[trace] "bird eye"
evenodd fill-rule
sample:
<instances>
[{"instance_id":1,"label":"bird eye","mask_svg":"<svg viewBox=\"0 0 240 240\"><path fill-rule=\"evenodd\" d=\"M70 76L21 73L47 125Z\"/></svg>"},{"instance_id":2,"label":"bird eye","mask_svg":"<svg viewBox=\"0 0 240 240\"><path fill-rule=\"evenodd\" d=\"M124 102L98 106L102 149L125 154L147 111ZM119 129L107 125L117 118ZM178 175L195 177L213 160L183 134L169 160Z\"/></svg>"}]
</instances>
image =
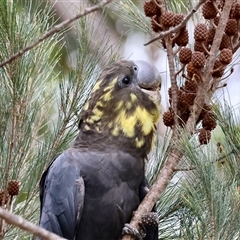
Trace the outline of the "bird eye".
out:
<instances>
[{"instance_id":1,"label":"bird eye","mask_svg":"<svg viewBox=\"0 0 240 240\"><path fill-rule=\"evenodd\" d=\"M138 71L138 67L135 65L134 67L133 65L133 70L136 71Z\"/></svg>"},{"instance_id":2,"label":"bird eye","mask_svg":"<svg viewBox=\"0 0 240 240\"><path fill-rule=\"evenodd\" d=\"M126 76L126 78L125 76L122 80L122 83L126 86L130 85L131 81L131 79L130 78Z\"/></svg>"}]
</instances>

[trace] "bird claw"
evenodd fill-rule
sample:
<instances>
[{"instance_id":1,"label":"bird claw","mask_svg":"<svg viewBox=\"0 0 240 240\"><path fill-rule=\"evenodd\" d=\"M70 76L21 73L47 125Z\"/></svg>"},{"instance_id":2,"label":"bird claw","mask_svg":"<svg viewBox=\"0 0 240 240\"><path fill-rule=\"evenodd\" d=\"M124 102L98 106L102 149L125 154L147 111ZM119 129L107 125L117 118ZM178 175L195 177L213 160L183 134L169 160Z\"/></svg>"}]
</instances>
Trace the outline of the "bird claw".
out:
<instances>
[{"instance_id":1,"label":"bird claw","mask_svg":"<svg viewBox=\"0 0 240 240\"><path fill-rule=\"evenodd\" d=\"M123 229L122 231L122 235L125 235L126 234L134 236L137 240L142 240L146 235L146 231L144 227L139 231L135 228L133 227L129 224L125 224Z\"/></svg>"}]
</instances>

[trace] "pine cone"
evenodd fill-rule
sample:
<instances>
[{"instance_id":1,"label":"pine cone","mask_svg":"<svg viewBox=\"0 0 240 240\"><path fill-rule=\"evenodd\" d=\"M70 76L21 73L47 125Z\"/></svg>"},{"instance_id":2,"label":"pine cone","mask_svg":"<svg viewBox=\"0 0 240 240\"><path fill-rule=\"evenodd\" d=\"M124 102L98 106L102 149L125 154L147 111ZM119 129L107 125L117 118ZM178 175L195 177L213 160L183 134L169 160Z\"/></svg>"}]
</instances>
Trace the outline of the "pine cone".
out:
<instances>
[{"instance_id":1,"label":"pine cone","mask_svg":"<svg viewBox=\"0 0 240 240\"><path fill-rule=\"evenodd\" d=\"M145 15L148 17L152 17L157 14L157 6L153 0L149 0L151 1L146 1L143 6Z\"/></svg>"},{"instance_id":2,"label":"pine cone","mask_svg":"<svg viewBox=\"0 0 240 240\"><path fill-rule=\"evenodd\" d=\"M198 85L196 81L192 80L186 80L184 90L185 88L186 92L195 93L197 92Z\"/></svg>"},{"instance_id":3,"label":"pine cone","mask_svg":"<svg viewBox=\"0 0 240 240\"><path fill-rule=\"evenodd\" d=\"M158 18L156 15L152 17L151 20L151 28L152 28L154 32L158 32L162 31L162 28L158 25L159 23Z\"/></svg>"},{"instance_id":4,"label":"pine cone","mask_svg":"<svg viewBox=\"0 0 240 240\"><path fill-rule=\"evenodd\" d=\"M7 203L9 199L9 195L7 191L5 190L0 190L0 206L2 206L6 204L7 204Z\"/></svg>"},{"instance_id":5,"label":"pine cone","mask_svg":"<svg viewBox=\"0 0 240 240\"><path fill-rule=\"evenodd\" d=\"M225 48L229 48L230 46L230 40L229 36L227 36L224 32L222 39L219 49L220 50L224 49Z\"/></svg>"},{"instance_id":6,"label":"pine cone","mask_svg":"<svg viewBox=\"0 0 240 240\"><path fill-rule=\"evenodd\" d=\"M174 26L174 13L170 11L166 11L164 12L163 12L160 18L161 20L161 25L162 25L166 28L168 28Z\"/></svg>"},{"instance_id":7,"label":"pine cone","mask_svg":"<svg viewBox=\"0 0 240 240\"><path fill-rule=\"evenodd\" d=\"M204 48L203 49L203 44L208 51L208 45L206 41L203 42L195 41L194 46L194 51L203 52L205 55L206 52Z\"/></svg>"},{"instance_id":8,"label":"pine cone","mask_svg":"<svg viewBox=\"0 0 240 240\"><path fill-rule=\"evenodd\" d=\"M212 77L217 78L223 77L222 76L224 72L223 66L221 62L218 60L216 60L214 66L213 70Z\"/></svg>"},{"instance_id":9,"label":"pine cone","mask_svg":"<svg viewBox=\"0 0 240 240\"><path fill-rule=\"evenodd\" d=\"M225 65L229 64L232 60L232 50L230 49L225 49L221 50L221 51L219 59L222 64Z\"/></svg>"},{"instance_id":10,"label":"pine cone","mask_svg":"<svg viewBox=\"0 0 240 240\"><path fill-rule=\"evenodd\" d=\"M192 53L192 56L191 61L194 67L198 68L202 68L204 65L206 61L206 60L205 56L203 52L196 51Z\"/></svg>"},{"instance_id":11,"label":"pine cone","mask_svg":"<svg viewBox=\"0 0 240 240\"><path fill-rule=\"evenodd\" d=\"M164 126L171 127L174 125L174 115L171 109L170 109L166 112L164 112L163 117L163 123L166 125Z\"/></svg>"},{"instance_id":12,"label":"pine cone","mask_svg":"<svg viewBox=\"0 0 240 240\"><path fill-rule=\"evenodd\" d=\"M215 36L215 32L216 32L215 28L210 28L208 32L208 36L207 43L211 45L213 42L213 40Z\"/></svg>"},{"instance_id":13,"label":"pine cone","mask_svg":"<svg viewBox=\"0 0 240 240\"><path fill-rule=\"evenodd\" d=\"M184 64L186 64L190 62L191 61L192 53L191 49L186 47L185 47L181 48L181 49L179 53L179 61Z\"/></svg>"},{"instance_id":14,"label":"pine cone","mask_svg":"<svg viewBox=\"0 0 240 240\"><path fill-rule=\"evenodd\" d=\"M188 106L192 106L194 102L194 100L196 97L196 93L191 93L183 92L181 96L180 101L181 103L186 105Z\"/></svg>"},{"instance_id":15,"label":"pine cone","mask_svg":"<svg viewBox=\"0 0 240 240\"><path fill-rule=\"evenodd\" d=\"M214 19L217 15L217 11L214 6L212 2L213 1L208 1L204 3L202 9L202 13L204 18L208 20L210 19Z\"/></svg>"},{"instance_id":16,"label":"pine cone","mask_svg":"<svg viewBox=\"0 0 240 240\"><path fill-rule=\"evenodd\" d=\"M225 29L225 33L229 36L233 36L233 35L237 34L237 20L235 19L228 19L227 24Z\"/></svg>"},{"instance_id":17,"label":"pine cone","mask_svg":"<svg viewBox=\"0 0 240 240\"><path fill-rule=\"evenodd\" d=\"M210 111L207 111L202 120L202 125L204 129L212 131L211 130L215 129L217 125L216 121L216 117L214 113Z\"/></svg>"},{"instance_id":18,"label":"pine cone","mask_svg":"<svg viewBox=\"0 0 240 240\"><path fill-rule=\"evenodd\" d=\"M174 17L174 26L176 26L180 24L184 18L186 16L183 14L175 14Z\"/></svg>"},{"instance_id":19,"label":"pine cone","mask_svg":"<svg viewBox=\"0 0 240 240\"><path fill-rule=\"evenodd\" d=\"M182 28L184 29L180 30L180 34L179 35L176 39L176 41L175 39L177 45L180 46L186 46L188 44L189 38L188 30L186 28Z\"/></svg>"},{"instance_id":20,"label":"pine cone","mask_svg":"<svg viewBox=\"0 0 240 240\"><path fill-rule=\"evenodd\" d=\"M182 113L180 109L181 116L180 114L179 125L181 126L185 125L187 122L191 112L188 110L186 110L183 112Z\"/></svg>"},{"instance_id":21,"label":"pine cone","mask_svg":"<svg viewBox=\"0 0 240 240\"><path fill-rule=\"evenodd\" d=\"M13 196L18 195L20 186L19 182L16 180L12 180L8 182L7 190L9 194L9 195Z\"/></svg>"},{"instance_id":22,"label":"pine cone","mask_svg":"<svg viewBox=\"0 0 240 240\"><path fill-rule=\"evenodd\" d=\"M211 106L205 103L203 106L201 113L200 113L198 121L202 120L207 113L208 112L210 111L211 113L212 107Z\"/></svg>"},{"instance_id":23,"label":"pine cone","mask_svg":"<svg viewBox=\"0 0 240 240\"><path fill-rule=\"evenodd\" d=\"M204 129L201 129L199 134L198 137L199 141L201 145L204 144L208 144L209 140L210 142L211 136L211 131L207 130L203 128Z\"/></svg>"},{"instance_id":24,"label":"pine cone","mask_svg":"<svg viewBox=\"0 0 240 240\"><path fill-rule=\"evenodd\" d=\"M142 216L142 222L143 226L151 226L155 227L158 226L159 223L158 214L154 212L149 212L151 213L148 213Z\"/></svg>"},{"instance_id":25,"label":"pine cone","mask_svg":"<svg viewBox=\"0 0 240 240\"><path fill-rule=\"evenodd\" d=\"M199 74L199 70L195 67L194 66L192 62L189 62L187 66L187 72L189 77L192 78L193 76L193 74L197 74L198 75Z\"/></svg>"},{"instance_id":26,"label":"pine cone","mask_svg":"<svg viewBox=\"0 0 240 240\"><path fill-rule=\"evenodd\" d=\"M197 41L202 42L207 40L208 34L208 30L206 25L201 23L199 25L198 23L195 27L194 32L194 37L195 41Z\"/></svg>"},{"instance_id":27,"label":"pine cone","mask_svg":"<svg viewBox=\"0 0 240 240\"><path fill-rule=\"evenodd\" d=\"M233 2L233 15L232 13L233 18L238 19L236 20L240 19L240 3L239 2L235 2L234 4Z\"/></svg>"}]
</instances>

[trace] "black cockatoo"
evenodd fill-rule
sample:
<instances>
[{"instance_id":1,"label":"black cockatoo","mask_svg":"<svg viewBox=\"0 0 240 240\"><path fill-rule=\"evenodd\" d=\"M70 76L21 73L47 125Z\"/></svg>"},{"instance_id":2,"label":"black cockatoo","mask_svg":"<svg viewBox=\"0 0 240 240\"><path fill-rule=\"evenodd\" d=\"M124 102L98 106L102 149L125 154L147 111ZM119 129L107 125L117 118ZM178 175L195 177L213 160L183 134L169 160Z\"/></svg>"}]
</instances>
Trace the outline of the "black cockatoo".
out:
<instances>
[{"instance_id":1,"label":"black cockatoo","mask_svg":"<svg viewBox=\"0 0 240 240\"><path fill-rule=\"evenodd\" d=\"M145 161L155 141L156 127L160 114L160 99L159 90L161 83L160 77L155 67L145 61L119 61L107 67L101 74L89 98L80 115L79 128L79 133L72 147L68 149L58 156L44 173L40 183L40 195L41 207L40 226L58 235L71 240L120 240L124 224L130 222L132 215L146 194L148 187L144 172ZM142 239L151 240L158 240L158 230L156 226L146 228L146 236Z\"/></svg>"}]
</instances>

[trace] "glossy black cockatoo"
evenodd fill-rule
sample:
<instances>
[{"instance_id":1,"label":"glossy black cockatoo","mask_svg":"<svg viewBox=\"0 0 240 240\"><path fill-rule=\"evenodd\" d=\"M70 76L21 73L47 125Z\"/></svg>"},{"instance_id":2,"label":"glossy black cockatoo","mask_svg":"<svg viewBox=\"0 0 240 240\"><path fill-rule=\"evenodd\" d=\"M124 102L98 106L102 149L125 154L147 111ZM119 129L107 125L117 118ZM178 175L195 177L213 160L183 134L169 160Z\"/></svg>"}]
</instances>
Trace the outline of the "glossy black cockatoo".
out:
<instances>
[{"instance_id":1,"label":"glossy black cockatoo","mask_svg":"<svg viewBox=\"0 0 240 240\"><path fill-rule=\"evenodd\" d=\"M89 98L80 115L79 128L79 133L72 147L68 149L58 156L44 173L40 183L40 195L41 207L40 226L58 235L71 240L120 240L125 223L129 223L134 212L148 191L147 183L144 172L146 158L153 146L155 140L156 128L160 113L160 99L159 90L161 83L160 77L155 67L145 61L119 61L107 67L101 74ZM158 240L158 230L156 226L146 228L146 236L142 239L153 240Z\"/></svg>"}]
</instances>

